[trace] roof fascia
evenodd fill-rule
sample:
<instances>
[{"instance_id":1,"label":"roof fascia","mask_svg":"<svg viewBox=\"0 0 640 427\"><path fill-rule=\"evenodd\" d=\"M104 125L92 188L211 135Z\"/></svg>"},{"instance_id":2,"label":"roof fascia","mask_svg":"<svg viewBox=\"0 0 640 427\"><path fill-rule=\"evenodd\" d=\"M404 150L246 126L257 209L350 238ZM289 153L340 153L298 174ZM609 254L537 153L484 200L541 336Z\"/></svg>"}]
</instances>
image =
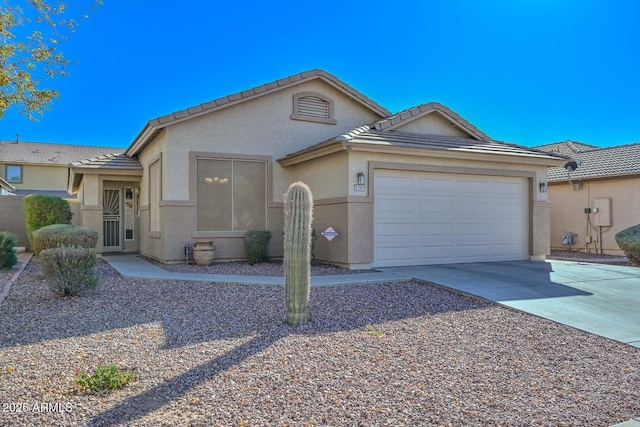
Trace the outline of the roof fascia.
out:
<instances>
[{"instance_id":1,"label":"roof fascia","mask_svg":"<svg viewBox=\"0 0 640 427\"><path fill-rule=\"evenodd\" d=\"M394 154L408 155L422 157L430 157L445 158L467 160L477 160L492 161L500 163L519 163L550 167L554 167L563 166L567 159L541 158L530 156L511 154L478 153L462 149L440 150L427 148L401 147L393 145L378 145L336 141L329 145L314 150L310 150L299 154L277 160L283 167L290 166L321 157L340 151L356 151L373 153Z\"/></svg>"},{"instance_id":2,"label":"roof fascia","mask_svg":"<svg viewBox=\"0 0 640 427\"><path fill-rule=\"evenodd\" d=\"M348 150L347 143L340 141L333 141L330 143L321 147L320 147L281 158L276 160L282 167L286 167L294 165L342 151Z\"/></svg>"},{"instance_id":3,"label":"roof fascia","mask_svg":"<svg viewBox=\"0 0 640 427\"><path fill-rule=\"evenodd\" d=\"M576 178L571 178L574 183L589 182L594 182L613 181L631 179L636 179L640 178L640 173L636 173L632 174L625 174L605 176L586 177ZM548 180L548 184L560 184L568 182L566 177L562 179L558 179Z\"/></svg>"}]
</instances>

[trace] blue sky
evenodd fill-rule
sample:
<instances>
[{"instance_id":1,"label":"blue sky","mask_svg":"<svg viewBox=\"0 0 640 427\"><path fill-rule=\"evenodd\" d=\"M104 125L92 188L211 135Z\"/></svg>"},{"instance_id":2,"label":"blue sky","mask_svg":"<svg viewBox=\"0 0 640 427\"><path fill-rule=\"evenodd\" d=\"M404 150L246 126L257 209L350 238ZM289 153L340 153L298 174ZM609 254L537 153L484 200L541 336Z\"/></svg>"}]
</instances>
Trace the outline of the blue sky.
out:
<instances>
[{"instance_id":1,"label":"blue sky","mask_svg":"<svg viewBox=\"0 0 640 427\"><path fill-rule=\"evenodd\" d=\"M495 139L531 146L569 139L602 146L640 142L640 56L639 2L620 0L485 0L377 2L371 1L277 2L226 2L191 0L108 0L61 45L64 54L77 62L69 68L70 75L51 83L61 94L37 124L12 111L0 120L0 138L32 141L126 147L152 118L313 68L323 68L393 112L431 101L442 102Z\"/></svg>"}]
</instances>

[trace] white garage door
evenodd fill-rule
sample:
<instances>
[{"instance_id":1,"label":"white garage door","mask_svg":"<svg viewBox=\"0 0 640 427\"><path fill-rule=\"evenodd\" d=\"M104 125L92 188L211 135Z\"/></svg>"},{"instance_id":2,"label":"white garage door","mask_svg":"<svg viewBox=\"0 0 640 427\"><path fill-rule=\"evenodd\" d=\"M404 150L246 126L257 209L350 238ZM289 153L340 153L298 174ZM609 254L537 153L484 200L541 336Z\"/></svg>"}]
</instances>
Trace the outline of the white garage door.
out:
<instances>
[{"instance_id":1,"label":"white garage door","mask_svg":"<svg viewBox=\"0 0 640 427\"><path fill-rule=\"evenodd\" d=\"M528 252L528 211L526 178L377 170L375 174L374 243L374 265L379 267L433 264L518 260L526 259Z\"/></svg>"}]
</instances>

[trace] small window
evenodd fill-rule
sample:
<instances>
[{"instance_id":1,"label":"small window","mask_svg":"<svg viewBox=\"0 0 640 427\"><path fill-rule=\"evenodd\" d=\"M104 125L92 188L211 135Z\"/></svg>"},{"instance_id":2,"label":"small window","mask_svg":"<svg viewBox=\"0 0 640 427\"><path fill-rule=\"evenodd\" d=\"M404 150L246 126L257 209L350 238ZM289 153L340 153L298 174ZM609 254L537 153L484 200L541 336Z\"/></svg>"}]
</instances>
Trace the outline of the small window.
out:
<instances>
[{"instance_id":1,"label":"small window","mask_svg":"<svg viewBox=\"0 0 640 427\"><path fill-rule=\"evenodd\" d=\"M17 165L6 165L6 178L7 182L12 183L18 183L18 184L23 182L22 167L23 166Z\"/></svg>"},{"instance_id":2,"label":"small window","mask_svg":"<svg viewBox=\"0 0 640 427\"><path fill-rule=\"evenodd\" d=\"M313 92L302 92L293 95L293 113L290 119L297 120L309 121L328 124L337 124L334 118L333 105L333 101L329 98L321 94Z\"/></svg>"}]
</instances>

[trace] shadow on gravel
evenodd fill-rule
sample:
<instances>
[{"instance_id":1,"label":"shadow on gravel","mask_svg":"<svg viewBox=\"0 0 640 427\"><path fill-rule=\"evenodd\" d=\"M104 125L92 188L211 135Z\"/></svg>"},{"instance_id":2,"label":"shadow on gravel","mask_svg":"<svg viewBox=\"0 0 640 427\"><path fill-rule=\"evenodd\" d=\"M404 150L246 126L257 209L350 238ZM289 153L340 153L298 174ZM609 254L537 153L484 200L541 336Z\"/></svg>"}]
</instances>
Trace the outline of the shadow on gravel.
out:
<instances>
[{"instance_id":1,"label":"shadow on gravel","mask_svg":"<svg viewBox=\"0 0 640 427\"><path fill-rule=\"evenodd\" d=\"M361 329L370 324L379 324L447 312L482 309L490 304L417 281L387 284L356 285L312 288L310 307L312 318L310 324L292 328L285 323L284 288L273 286L225 285L195 282L127 280L114 276L109 266L101 262L98 269L102 276L114 279L103 280L97 293L77 298L56 298L46 289L37 265L31 264L12 290L12 298L0 307L3 326L0 330L0 348L37 343L55 339L86 336L115 329L156 322L162 322L165 339L164 348L175 348L202 342L212 342L233 338L248 338L246 342L233 350L208 361L152 389L131 398L110 410L99 414L91 421L91 425L109 425L114 421L131 422L161 407L177 397L258 353L291 334L311 335Z\"/></svg>"}]
</instances>

